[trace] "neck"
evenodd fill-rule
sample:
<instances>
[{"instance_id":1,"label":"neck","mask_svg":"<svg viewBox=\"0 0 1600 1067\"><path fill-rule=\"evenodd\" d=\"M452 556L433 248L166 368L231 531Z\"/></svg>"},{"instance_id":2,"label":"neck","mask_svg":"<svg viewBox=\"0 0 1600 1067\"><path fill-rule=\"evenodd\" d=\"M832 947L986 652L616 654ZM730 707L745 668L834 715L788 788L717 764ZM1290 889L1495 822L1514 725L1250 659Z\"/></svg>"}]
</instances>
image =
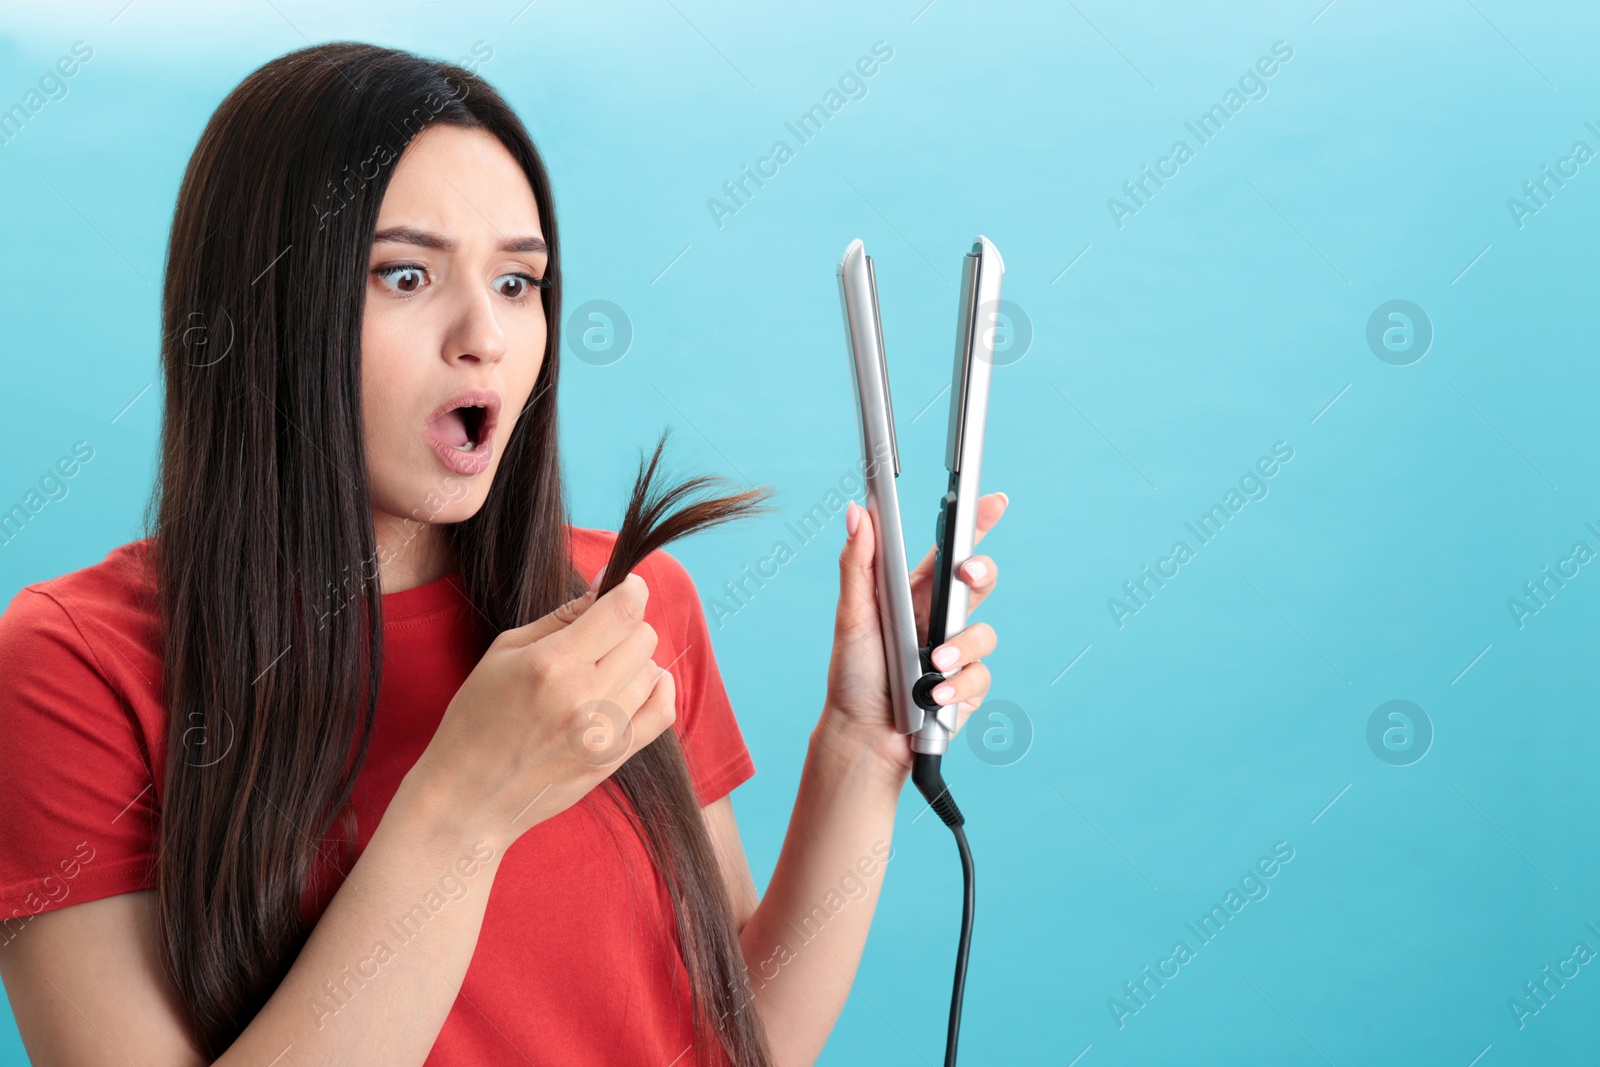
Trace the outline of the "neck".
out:
<instances>
[{"instance_id":1,"label":"neck","mask_svg":"<svg viewBox=\"0 0 1600 1067\"><path fill-rule=\"evenodd\" d=\"M387 594L404 591L440 578L454 568L455 562L440 525L399 518L375 510L374 518L382 591Z\"/></svg>"}]
</instances>

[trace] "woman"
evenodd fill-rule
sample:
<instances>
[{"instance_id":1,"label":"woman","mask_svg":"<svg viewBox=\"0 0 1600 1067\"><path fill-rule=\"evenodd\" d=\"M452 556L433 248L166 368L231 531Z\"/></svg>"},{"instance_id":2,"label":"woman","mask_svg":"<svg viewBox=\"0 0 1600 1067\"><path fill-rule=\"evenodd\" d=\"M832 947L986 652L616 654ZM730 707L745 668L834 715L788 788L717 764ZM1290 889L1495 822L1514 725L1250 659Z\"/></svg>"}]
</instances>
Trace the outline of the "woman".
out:
<instances>
[{"instance_id":1,"label":"woman","mask_svg":"<svg viewBox=\"0 0 1600 1067\"><path fill-rule=\"evenodd\" d=\"M518 118L486 83L461 68L367 45L339 44L291 52L251 74L217 109L188 165L173 222L163 301L166 402L154 534L83 570L23 589L0 621L0 973L34 1063L790 1064L814 1062L843 1006L875 906L910 748L893 730L872 589L873 528L851 503L826 700L811 739L790 829L766 894L758 901L727 794L755 772L723 690L692 579L664 550L600 597L592 592L616 535L567 525L557 448L559 245L546 169ZM696 801L686 830L638 818L603 783L678 773ZM950 641L948 695L965 717L986 695L994 631L980 622ZM601 707L629 745L596 754L587 733ZM976 556L965 572L976 605L995 585L994 562ZM688 766L652 760L670 726ZM980 534L998 521L1005 499L994 493L980 507ZM845 885L865 884L864 896L818 910ZM913 582L925 604L931 552ZM737 972L744 990L707 980Z\"/></svg>"}]
</instances>

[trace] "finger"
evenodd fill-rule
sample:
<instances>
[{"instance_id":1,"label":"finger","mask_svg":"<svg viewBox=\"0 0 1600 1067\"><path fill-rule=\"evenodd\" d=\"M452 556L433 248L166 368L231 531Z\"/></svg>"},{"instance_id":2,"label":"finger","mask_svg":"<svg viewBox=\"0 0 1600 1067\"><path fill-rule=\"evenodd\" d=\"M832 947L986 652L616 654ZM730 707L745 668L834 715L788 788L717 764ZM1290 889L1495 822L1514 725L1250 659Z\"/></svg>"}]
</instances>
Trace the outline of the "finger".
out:
<instances>
[{"instance_id":1,"label":"finger","mask_svg":"<svg viewBox=\"0 0 1600 1067\"><path fill-rule=\"evenodd\" d=\"M1008 498L1002 491L984 495L979 498L974 530L974 546L999 522L1008 504ZM920 581L927 581L931 576L937 554L937 545L934 545L910 573L911 582L914 586Z\"/></svg>"},{"instance_id":2,"label":"finger","mask_svg":"<svg viewBox=\"0 0 1600 1067\"><path fill-rule=\"evenodd\" d=\"M631 721L634 752L648 744L671 727L676 720L676 696L675 679L670 670L661 670L653 688Z\"/></svg>"},{"instance_id":3,"label":"finger","mask_svg":"<svg viewBox=\"0 0 1600 1067\"><path fill-rule=\"evenodd\" d=\"M877 615L873 562L875 547L875 532L869 512L851 500L847 505L847 537L839 558L840 592L836 615L836 634L854 634L871 627ZM848 523L852 517L858 522L855 534L848 533Z\"/></svg>"},{"instance_id":4,"label":"finger","mask_svg":"<svg viewBox=\"0 0 1600 1067\"><path fill-rule=\"evenodd\" d=\"M643 675L646 685L634 692L634 701L626 709L631 716L649 692L661 669L651 658L658 647L657 631L647 622L640 622L637 633L629 633L595 665L606 691L622 699L637 678Z\"/></svg>"},{"instance_id":5,"label":"finger","mask_svg":"<svg viewBox=\"0 0 1600 1067\"><path fill-rule=\"evenodd\" d=\"M975 593L981 591L987 592L988 588L993 585L997 576L997 568L992 558L986 555L974 555L965 560L960 569L959 576Z\"/></svg>"},{"instance_id":6,"label":"finger","mask_svg":"<svg viewBox=\"0 0 1600 1067\"><path fill-rule=\"evenodd\" d=\"M522 647L549 636L567 627L586 612L596 599L592 590L559 606L549 613L524 626L511 629L500 634L498 640L504 647Z\"/></svg>"},{"instance_id":7,"label":"finger","mask_svg":"<svg viewBox=\"0 0 1600 1067\"><path fill-rule=\"evenodd\" d=\"M596 663L622 641L644 617L649 591L644 579L635 573L630 573L615 587L600 597L575 621L549 638L572 655Z\"/></svg>"},{"instance_id":8,"label":"finger","mask_svg":"<svg viewBox=\"0 0 1600 1067\"><path fill-rule=\"evenodd\" d=\"M997 567L991 557L984 555L976 555L971 557L962 564L959 573L961 580L967 584L970 590L968 602L968 612L973 611L993 591L998 574Z\"/></svg>"},{"instance_id":9,"label":"finger","mask_svg":"<svg viewBox=\"0 0 1600 1067\"><path fill-rule=\"evenodd\" d=\"M997 635L988 623L979 622L971 625L933 650L931 654L935 667L947 674L992 653L997 645Z\"/></svg>"},{"instance_id":10,"label":"finger","mask_svg":"<svg viewBox=\"0 0 1600 1067\"><path fill-rule=\"evenodd\" d=\"M667 672L648 657L624 685L608 691L608 697L584 702L578 710L580 724L569 736L569 743L574 744L574 754L591 766L613 770L635 751L656 736L654 728L642 741L636 719Z\"/></svg>"},{"instance_id":11,"label":"finger","mask_svg":"<svg viewBox=\"0 0 1600 1067\"><path fill-rule=\"evenodd\" d=\"M645 660L622 685L615 690L615 700L630 717L637 714L659 682L664 669L651 657Z\"/></svg>"},{"instance_id":12,"label":"finger","mask_svg":"<svg viewBox=\"0 0 1600 1067\"><path fill-rule=\"evenodd\" d=\"M991 685L991 677L987 666L981 662L972 662L934 688L931 695L938 704L945 706L965 701L971 702L981 699Z\"/></svg>"},{"instance_id":13,"label":"finger","mask_svg":"<svg viewBox=\"0 0 1600 1067\"><path fill-rule=\"evenodd\" d=\"M652 626L640 621L608 652L603 655L596 665L603 678L611 685L619 688L648 664L658 644L659 636Z\"/></svg>"},{"instance_id":14,"label":"finger","mask_svg":"<svg viewBox=\"0 0 1600 1067\"><path fill-rule=\"evenodd\" d=\"M979 497L975 527L975 545L990 530L996 525L1007 509L1010 500L1004 492L995 492Z\"/></svg>"}]
</instances>

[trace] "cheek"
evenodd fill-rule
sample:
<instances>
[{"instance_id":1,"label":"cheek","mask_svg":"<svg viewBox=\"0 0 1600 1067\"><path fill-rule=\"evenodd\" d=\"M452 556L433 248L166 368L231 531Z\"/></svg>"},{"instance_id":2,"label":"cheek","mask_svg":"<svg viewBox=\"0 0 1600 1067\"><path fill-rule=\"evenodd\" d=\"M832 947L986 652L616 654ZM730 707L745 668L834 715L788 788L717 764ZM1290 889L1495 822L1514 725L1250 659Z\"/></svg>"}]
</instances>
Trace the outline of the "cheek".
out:
<instances>
[{"instance_id":1,"label":"cheek","mask_svg":"<svg viewBox=\"0 0 1600 1067\"><path fill-rule=\"evenodd\" d=\"M514 409L521 411L521 402L525 402L532 396L544 363L547 338L547 328L541 312L526 324L508 347L508 357L516 360L516 369L507 375L507 385L510 391L514 391L518 402ZM506 399L509 403L513 398L509 394Z\"/></svg>"},{"instance_id":2,"label":"cheek","mask_svg":"<svg viewBox=\"0 0 1600 1067\"><path fill-rule=\"evenodd\" d=\"M363 328L362 352L361 401L364 439L369 467L375 478L381 479L387 471L409 461L408 454L413 444L407 421L417 404L416 392L420 387L411 381L408 371L415 363L405 357L406 338L368 319Z\"/></svg>"},{"instance_id":3,"label":"cheek","mask_svg":"<svg viewBox=\"0 0 1600 1067\"><path fill-rule=\"evenodd\" d=\"M396 415L397 383L394 377L364 365L362 380L362 413L363 427L370 459L380 459L385 451L381 446L392 439L394 429L393 424Z\"/></svg>"},{"instance_id":4,"label":"cheek","mask_svg":"<svg viewBox=\"0 0 1600 1067\"><path fill-rule=\"evenodd\" d=\"M521 354L519 365L524 368L524 378L522 384L530 390L544 360L547 337L547 330L545 320L540 316L527 326L513 351Z\"/></svg>"}]
</instances>

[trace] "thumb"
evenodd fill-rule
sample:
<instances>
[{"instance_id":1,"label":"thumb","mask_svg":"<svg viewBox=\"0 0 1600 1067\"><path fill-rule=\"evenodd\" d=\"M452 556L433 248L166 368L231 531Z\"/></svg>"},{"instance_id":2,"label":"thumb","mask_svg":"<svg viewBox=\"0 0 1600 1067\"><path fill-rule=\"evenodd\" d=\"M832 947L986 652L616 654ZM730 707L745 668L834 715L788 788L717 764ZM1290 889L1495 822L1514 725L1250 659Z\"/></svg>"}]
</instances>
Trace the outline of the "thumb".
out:
<instances>
[{"instance_id":1,"label":"thumb","mask_svg":"<svg viewBox=\"0 0 1600 1067\"><path fill-rule=\"evenodd\" d=\"M836 633L847 634L863 632L875 626L877 618L876 583L874 570L875 532L870 513L852 500L847 505L847 538L840 555L840 592L836 620ZM853 520L857 523L854 534L848 532L849 523Z\"/></svg>"},{"instance_id":2,"label":"thumb","mask_svg":"<svg viewBox=\"0 0 1600 1067\"><path fill-rule=\"evenodd\" d=\"M582 615L597 600L596 591L592 588L581 596L563 603L549 613L523 626L504 631L498 639L504 647L523 647L564 629Z\"/></svg>"}]
</instances>

